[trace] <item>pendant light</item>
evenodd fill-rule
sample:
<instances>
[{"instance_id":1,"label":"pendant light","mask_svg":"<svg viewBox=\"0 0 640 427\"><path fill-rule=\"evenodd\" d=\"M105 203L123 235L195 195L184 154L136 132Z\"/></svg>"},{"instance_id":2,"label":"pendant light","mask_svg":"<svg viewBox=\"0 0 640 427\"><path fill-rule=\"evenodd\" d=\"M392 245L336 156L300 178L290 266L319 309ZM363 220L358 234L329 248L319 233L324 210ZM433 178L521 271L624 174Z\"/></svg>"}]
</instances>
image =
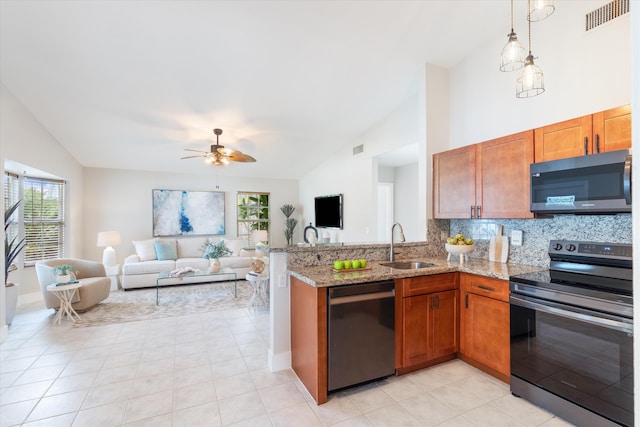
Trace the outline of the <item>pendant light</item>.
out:
<instances>
[{"instance_id":1,"label":"pendant light","mask_svg":"<svg viewBox=\"0 0 640 427\"><path fill-rule=\"evenodd\" d=\"M540 21L548 17L555 11L555 7L552 0L534 0L533 3L529 2L527 18L530 22L535 22Z\"/></svg>"},{"instance_id":2,"label":"pendant light","mask_svg":"<svg viewBox=\"0 0 640 427\"><path fill-rule=\"evenodd\" d=\"M501 60L500 71L507 72L515 71L521 69L524 65L524 56L525 50L523 45L518 39L513 27L514 18L513 5L513 0L511 0L511 31L508 35L508 41L504 47L501 54Z\"/></svg>"},{"instance_id":3,"label":"pendant light","mask_svg":"<svg viewBox=\"0 0 640 427\"><path fill-rule=\"evenodd\" d=\"M545 91L544 84L544 77L542 71L538 66L534 64L534 58L531 51L531 22L529 19L528 24L528 39L529 53L525 60L525 64L523 69L517 79L516 84L516 96L519 98L527 98L536 96L543 93ZM531 0L528 0L529 8L530 9Z\"/></svg>"}]
</instances>

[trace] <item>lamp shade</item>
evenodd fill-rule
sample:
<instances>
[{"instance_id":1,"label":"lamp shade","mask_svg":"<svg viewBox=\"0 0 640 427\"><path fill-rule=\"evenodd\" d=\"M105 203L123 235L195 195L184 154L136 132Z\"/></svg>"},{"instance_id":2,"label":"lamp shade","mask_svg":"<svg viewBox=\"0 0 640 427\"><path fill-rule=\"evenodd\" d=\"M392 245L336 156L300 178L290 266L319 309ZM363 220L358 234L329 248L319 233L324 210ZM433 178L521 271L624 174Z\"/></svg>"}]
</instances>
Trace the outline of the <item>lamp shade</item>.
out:
<instances>
[{"instance_id":1,"label":"lamp shade","mask_svg":"<svg viewBox=\"0 0 640 427\"><path fill-rule=\"evenodd\" d=\"M120 245L121 241L120 233L117 231L105 231L103 232L99 232L97 238L97 247L105 247L116 246Z\"/></svg>"},{"instance_id":2,"label":"lamp shade","mask_svg":"<svg viewBox=\"0 0 640 427\"><path fill-rule=\"evenodd\" d=\"M252 233L252 240L255 242L267 242L268 238L268 232L265 230L254 230Z\"/></svg>"}]
</instances>

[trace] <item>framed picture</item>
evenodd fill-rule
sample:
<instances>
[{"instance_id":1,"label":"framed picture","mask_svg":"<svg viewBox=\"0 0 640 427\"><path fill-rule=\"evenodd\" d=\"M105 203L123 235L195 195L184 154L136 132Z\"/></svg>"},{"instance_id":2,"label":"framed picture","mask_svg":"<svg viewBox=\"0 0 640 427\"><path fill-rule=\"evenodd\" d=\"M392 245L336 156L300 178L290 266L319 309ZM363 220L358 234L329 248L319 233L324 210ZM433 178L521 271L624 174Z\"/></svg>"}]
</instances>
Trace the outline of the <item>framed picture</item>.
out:
<instances>
[{"instance_id":1,"label":"framed picture","mask_svg":"<svg viewBox=\"0 0 640 427\"><path fill-rule=\"evenodd\" d=\"M153 236L208 235L225 235L225 193L218 191L192 191L152 189L153 207Z\"/></svg>"}]
</instances>

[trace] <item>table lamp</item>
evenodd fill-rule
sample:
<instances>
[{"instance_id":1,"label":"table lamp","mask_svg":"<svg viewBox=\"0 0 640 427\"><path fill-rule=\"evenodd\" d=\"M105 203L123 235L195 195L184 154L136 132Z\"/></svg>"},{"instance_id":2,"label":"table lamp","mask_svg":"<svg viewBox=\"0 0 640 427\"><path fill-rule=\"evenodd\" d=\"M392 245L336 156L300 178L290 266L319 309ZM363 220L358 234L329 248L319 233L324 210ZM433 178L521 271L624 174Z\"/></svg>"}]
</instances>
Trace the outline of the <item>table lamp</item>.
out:
<instances>
[{"instance_id":1,"label":"table lamp","mask_svg":"<svg viewBox=\"0 0 640 427\"><path fill-rule=\"evenodd\" d=\"M99 232L97 238L97 247L104 247L102 263L106 266L112 266L116 265L116 256L115 251L112 246L116 246L120 244L121 240L120 233L117 231L106 231L102 232Z\"/></svg>"}]
</instances>

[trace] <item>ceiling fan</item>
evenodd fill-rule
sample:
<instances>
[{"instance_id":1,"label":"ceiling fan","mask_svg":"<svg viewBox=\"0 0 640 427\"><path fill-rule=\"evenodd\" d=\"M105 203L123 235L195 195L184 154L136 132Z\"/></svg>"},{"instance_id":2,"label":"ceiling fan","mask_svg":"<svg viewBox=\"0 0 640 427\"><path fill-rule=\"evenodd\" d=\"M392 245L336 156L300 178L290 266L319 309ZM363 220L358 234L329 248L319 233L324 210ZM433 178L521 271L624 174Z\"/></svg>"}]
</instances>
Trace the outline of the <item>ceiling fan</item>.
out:
<instances>
[{"instance_id":1,"label":"ceiling fan","mask_svg":"<svg viewBox=\"0 0 640 427\"><path fill-rule=\"evenodd\" d=\"M227 165L231 162L255 162L256 159L239 151L223 147L225 146L219 144L219 136L224 132L220 129L214 129L213 131L216 136L216 144L211 144L209 152L191 149L185 149L185 151L189 151L201 153L201 154L190 156L180 158L185 159L200 157L204 157L207 164L212 166L219 165Z\"/></svg>"}]
</instances>

